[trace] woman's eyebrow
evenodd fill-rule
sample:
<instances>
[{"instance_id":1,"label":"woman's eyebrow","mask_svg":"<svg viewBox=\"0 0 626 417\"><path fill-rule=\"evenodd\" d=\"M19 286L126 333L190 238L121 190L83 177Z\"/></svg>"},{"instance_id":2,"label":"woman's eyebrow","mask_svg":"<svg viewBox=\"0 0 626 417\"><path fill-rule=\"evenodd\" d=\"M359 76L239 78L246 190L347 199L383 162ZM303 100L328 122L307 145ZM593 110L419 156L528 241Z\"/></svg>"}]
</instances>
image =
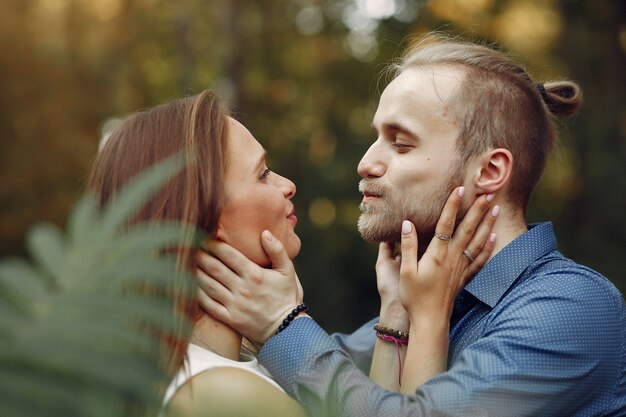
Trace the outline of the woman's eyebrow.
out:
<instances>
[{"instance_id":1,"label":"woman's eyebrow","mask_svg":"<svg viewBox=\"0 0 626 417\"><path fill-rule=\"evenodd\" d=\"M264 149L262 154L254 168L254 172L256 172L260 171L263 166L264 166L266 161L267 151Z\"/></svg>"}]
</instances>

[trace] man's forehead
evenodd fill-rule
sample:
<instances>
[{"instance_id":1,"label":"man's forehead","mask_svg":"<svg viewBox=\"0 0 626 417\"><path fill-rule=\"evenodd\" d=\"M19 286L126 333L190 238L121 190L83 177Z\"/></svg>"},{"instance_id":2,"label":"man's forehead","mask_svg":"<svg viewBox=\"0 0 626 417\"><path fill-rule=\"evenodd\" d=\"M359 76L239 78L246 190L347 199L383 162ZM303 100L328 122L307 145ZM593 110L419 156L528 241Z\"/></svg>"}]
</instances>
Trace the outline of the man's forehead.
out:
<instances>
[{"instance_id":1,"label":"man's forehead","mask_svg":"<svg viewBox=\"0 0 626 417\"><path fill-rule=\"evenodd\" d=\"M436 66L412 67L404 70L387 86L381 95L373 124L377 124L377 118L393 115L400 117L404 114L411 114L419 110L423 110L435 113L446 112L450 100L460 85L465 75L465 71L461 68L448 65L440 65Z\"/></svg>"}]
</instances>

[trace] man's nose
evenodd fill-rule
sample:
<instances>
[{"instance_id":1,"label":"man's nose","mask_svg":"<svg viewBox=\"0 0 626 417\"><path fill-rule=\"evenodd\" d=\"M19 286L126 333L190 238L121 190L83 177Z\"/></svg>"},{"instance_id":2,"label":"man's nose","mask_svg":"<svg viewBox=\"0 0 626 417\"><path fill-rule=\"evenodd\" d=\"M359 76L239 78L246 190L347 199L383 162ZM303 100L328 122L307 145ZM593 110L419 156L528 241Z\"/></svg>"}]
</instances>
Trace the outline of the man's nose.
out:
<instances>
[{"instance_id":1,"label":"man's nose","mask_svg":"<svg viewBox=\"0 0 626 417\"><path fill-rule=\"evenodd\" d=\"M386 172L386 167L382 160L382 154L378 146L378 140L372 144L359 163L357 169L358 174L363 178L381 177Z\"/></svg>"}]
</instances>

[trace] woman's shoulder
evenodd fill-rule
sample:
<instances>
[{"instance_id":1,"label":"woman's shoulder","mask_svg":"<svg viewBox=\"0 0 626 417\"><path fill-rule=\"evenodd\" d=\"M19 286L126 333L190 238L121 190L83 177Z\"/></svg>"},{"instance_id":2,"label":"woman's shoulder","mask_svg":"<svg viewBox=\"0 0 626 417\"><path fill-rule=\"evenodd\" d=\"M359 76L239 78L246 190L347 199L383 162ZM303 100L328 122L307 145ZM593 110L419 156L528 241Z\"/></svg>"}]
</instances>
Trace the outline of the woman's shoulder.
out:
<instances>
[{"instance_id":1,"label":"woman's shoulder","mask_svg":"<svg viewBox=\"0 0 626 417\"><path fill-rule=\"evenodd\" d=\"M258 375L247 370L233 367L215 367L202 372L193 377L180 387L171 400L166 415L170 417L217 416L269 416L273 417L288 416L306 416L305 412L299 404L285 393Z\"/></svg>"}]
</instances>

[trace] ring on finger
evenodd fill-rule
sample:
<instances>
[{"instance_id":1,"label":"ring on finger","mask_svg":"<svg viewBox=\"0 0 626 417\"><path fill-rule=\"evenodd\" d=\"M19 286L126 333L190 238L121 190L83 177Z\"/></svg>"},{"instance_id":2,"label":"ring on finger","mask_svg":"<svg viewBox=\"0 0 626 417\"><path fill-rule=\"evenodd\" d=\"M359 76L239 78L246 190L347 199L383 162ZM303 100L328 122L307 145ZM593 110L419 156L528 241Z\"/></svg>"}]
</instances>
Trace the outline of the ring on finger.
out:
<instances>
[{"instance_id":1,"label":"ring on finger","mask_svg":"<svg viewBox=\"0 0 626 417\"><path fill-rule=\"evenodd\" d=\"M467 249L464 249L463 251L463 255L468 259L470 263L474 261L475 260L473 256L471 255Z\"/></svg>"},{"instance_id":2,"label":"ring on finger","mask_svg":"<svg viewBox=\"0 0 626 417\"><path fill-rule=\"evenodd\" d=\"M448 241L452 239L452 235L441 235L435 232L434 236L439 239L443 241Z\"/></svg>"}]
</instances>

